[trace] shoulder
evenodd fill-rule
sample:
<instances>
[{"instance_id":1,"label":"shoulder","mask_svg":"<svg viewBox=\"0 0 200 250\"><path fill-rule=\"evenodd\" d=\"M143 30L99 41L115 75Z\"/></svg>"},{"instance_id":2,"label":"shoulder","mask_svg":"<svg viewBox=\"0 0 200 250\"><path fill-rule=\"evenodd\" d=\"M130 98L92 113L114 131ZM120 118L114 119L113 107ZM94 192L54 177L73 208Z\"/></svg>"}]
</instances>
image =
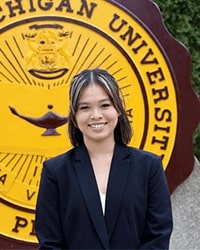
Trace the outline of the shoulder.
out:
<instances>
[{"instance_id":1,"label":"shoulder","mask_svg":"<svg viewBox=\"0 0 200 250\"><path fill-rule=\"evenodd\" d=\"M62 161L69 157L73 154L74 148L71 149L65 152L58 155L52 157L45 161L46 162L50 164L55 162Z\"/></svg>"},{"instance_id":2,"label":"shoulder","mask_svg":"<svg viewBox=\"0 0 200 250\"><path fill-rule=\"evenodd\" d=\"M116 145L116 150L117 154L121 154L121 155L126 157L130 157L134 159L141 160L159 160L162 158L155 154L156 153L151 152L136 148L132 146L128 146L119 144Z\"/></svg>"},{"instance_id":3,"label":"shoulder","mask_svg":"<svg viewBox=\"0 0 200 250\"><path fill-rule=\"evenodd\" d=\"M126 149L128 153L128 156L131 163L131 165L134 169L138 169L140 171L150 172L159 171L163 171L163 168L162 161L161 157L152 152L147 151L139 149L133 147L127 146Z\"/></svg>"},{"instance_id":4,"label":"shoulder","mask_svg":"<svg viewBox=\"0 0 200 250\"><path fill-rule=\"evenodd\" d=\"M129 151L130 155L138 158L150 160L150 159L155 160L159 160L162 158L155 154L155 153L143 150L133 147L127 146L127 150Z\"/></svg>"},{"instance_id":5,"label":"shoulder","mask_svg":"<svg viewBox=\"0 0 200 250\"><path fill-rule=\"evenodd\" d=\"M72 161L74 152L75 149L73 148L61 154L55 156L44 161L43 164L43 169L47 170L48 171L58 172L60 170L67 167L68 166L72 165Z\"/></svg>"},{"instance_id":6,"label":"shoulder","mask_svg":"<svg viewBox=\"0 0 200 250\"><path fill-rule=\"evenodd\" d=\"M162 158L154 153L132 147L127 147L127 149L129 153L130 169L134 176L137 176L138 181L141 181L141 183L145 183L143 181L151 180L151 183L159 182L161 181L164 183L166 183L165 171L164 170L162 162Z\"/></svg>"},{"instance_id":7,"label":"shoulder","mask_svg":"<svg viewBox=\"0 0 200 250\"><path fill-rule=\"evenodd\" d=\"M161 157L152 152L147 151L136 148L131 146L121 145L117 144L116 147L115 154L124 159L128 159L132 164L132 166L138 166L141 168L142 166L145 167L153 165L162 165L162 161Z\"/></svg>"}]
</instances>

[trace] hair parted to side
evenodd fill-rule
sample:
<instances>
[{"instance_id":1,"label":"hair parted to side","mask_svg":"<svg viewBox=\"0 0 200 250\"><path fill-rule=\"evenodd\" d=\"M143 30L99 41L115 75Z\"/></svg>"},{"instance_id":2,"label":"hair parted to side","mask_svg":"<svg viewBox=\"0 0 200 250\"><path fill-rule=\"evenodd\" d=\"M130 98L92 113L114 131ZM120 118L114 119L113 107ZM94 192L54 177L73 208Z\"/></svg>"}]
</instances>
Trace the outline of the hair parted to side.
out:
<instances>
[{"instance_id":1,"label":"hair parted to side","mask_svg":"<svg viewBox=\"0 0 200 250\"><path fill-rule=\"evenodd\" d=\"M101 69L93 69L89 70L84 70L73 77L70 87L69 96L69 103L70 107L69 108L68 131L71 144L75 147L83 143L83 137L82 133L76 125L76 120L75 118L78 106L78 102L83 90L90 84L96 84L103 88L109 97L119 115L118 122L114 132L115 142L126 145L130 142L132 135L132 130L125 110L124 103L119 87L114 77L105 70Z\"/></svg>"}]
</instances>

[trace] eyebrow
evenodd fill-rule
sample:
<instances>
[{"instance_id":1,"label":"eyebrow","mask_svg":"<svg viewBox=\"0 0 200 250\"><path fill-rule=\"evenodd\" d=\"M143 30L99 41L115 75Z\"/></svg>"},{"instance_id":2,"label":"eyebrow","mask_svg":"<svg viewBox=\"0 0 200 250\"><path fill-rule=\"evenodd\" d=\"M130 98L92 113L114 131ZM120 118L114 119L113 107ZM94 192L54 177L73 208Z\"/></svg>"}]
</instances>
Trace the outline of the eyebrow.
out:
<instances>
[{"instance_id":1,"label":"eyebrow","mask_svg":"<svg viewBox=\"0 0 200 250\"><path fill-rule=\"evenodd\" d=\"M107 101L110 101L111 102L110 98L106 98L101 100L100 99L99 103ZM83 102L78 102L78 105L87 104L91 103L90 102L82 101Z\"/></svg>"},{"instance_id":2,"label":"eyebrow","mask_svg":"<svg viewBox=\"0 0 200 250\"><path fill-rule=\"evenodd\" d=\"M77 106L82 105L88 105L88 102L78 102Z\"/></svg>"}]
</instances>

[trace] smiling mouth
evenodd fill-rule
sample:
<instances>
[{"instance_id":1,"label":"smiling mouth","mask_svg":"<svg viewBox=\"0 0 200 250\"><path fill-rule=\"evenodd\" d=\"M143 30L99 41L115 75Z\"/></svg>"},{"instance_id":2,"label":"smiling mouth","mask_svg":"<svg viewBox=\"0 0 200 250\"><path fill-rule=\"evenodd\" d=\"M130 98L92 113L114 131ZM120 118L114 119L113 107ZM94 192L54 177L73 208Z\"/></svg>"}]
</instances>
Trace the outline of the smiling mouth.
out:
<instances>
[{"instance_id":1,"label":"smiling mouth","mask_svg":"<svg viewBox=\"0 0 200 250\"><path fill-rule=\"evenodd\" d=\"M89 127L94 128L100 128L104 127L104 125L108 124L106 123L99 123L97 124L89 124Z\"/></svg>"}]
</instances>

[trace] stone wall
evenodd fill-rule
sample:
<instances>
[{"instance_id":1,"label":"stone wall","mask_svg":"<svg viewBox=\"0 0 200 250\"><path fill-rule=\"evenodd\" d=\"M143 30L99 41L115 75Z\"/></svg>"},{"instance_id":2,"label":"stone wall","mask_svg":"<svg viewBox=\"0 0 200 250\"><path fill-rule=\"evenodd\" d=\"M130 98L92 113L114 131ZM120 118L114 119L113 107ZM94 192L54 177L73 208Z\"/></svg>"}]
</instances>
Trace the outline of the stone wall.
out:
<instances>
[{"instance_id":1,"label":"stone wall","mask_svg":"<svg viewBox=\"0 0 200 250\"><path fill-rule=\"evenodd\" d=\"M200 250L200 164L195 158L195 165L193 170L190 176L180 185L176 189L171 196L173 212L174 228L171 239L170 250Z\"/></svg>"}]
</instances>

